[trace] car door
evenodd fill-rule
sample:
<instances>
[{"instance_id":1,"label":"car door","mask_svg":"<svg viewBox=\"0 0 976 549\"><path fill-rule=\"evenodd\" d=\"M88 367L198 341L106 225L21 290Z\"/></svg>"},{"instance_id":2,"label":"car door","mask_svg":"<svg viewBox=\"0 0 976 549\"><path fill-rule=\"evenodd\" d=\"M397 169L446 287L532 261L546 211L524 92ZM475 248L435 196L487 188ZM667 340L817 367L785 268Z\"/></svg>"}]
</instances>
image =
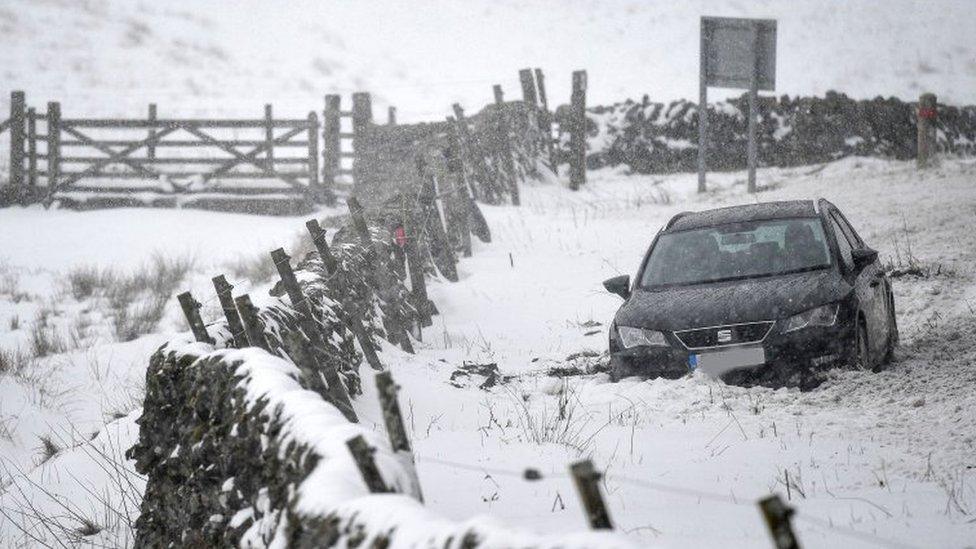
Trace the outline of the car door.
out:
<instances>
[{"instance_id":1,"label":"car door","mask_svg":"<svg viewBox=\"0 0 976 549\"><path fill-rule=\"evenodd\" d=\"M873 357L879 357L884 351L888 336L887 303L883 281L883 272L877 260L858 271L854 269L852 259L849 264L845 258L845 267L850 266L850 273L858 296L858 300L867 325L868 343ZM836 207L830 207L828 214L835 228L839 246L848 253L867 246Z\"/></svg>"}]
</instances>

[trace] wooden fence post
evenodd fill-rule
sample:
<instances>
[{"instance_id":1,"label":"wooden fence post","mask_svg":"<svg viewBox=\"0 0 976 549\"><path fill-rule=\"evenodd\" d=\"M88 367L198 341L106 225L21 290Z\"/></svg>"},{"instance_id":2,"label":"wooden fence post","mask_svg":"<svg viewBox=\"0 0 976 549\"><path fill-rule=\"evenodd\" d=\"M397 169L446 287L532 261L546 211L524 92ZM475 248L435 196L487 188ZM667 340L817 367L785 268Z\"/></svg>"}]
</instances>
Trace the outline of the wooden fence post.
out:
<instances>
[{"instance_id":1,"label":"wooden fence post","mask_svg":"<svg viewBox=\"0 0 976 549\"><path fill-rule=\"evenodd\" d=\"M364 168L364 164L366 160L366 151L368 147L367 138L368 129L373 119L372 114L371 95L366 92L357 92L352 95L352 120L354 157L353 162L353 174L354 182L359 179L358 172ZM354 187L353 194L358 190Z\"/></svg>"},{"instance_id":2,"label":"wooden fence post","mask_svg":"<svg viewBox=\"0 0 976 549\"><path fill-rule=\"evenodd\" d=\"M425 161L418 156L417 161L417 171L421 182L418 200L422 218L426 220L426 224L423 228L427 238L428 246L435 264L443 276L453 282L457 282L459 279L456 267L457 260L446 233L440 211L436 202L437 192L433 178L428 170Z\"/></svg>"},{"instance_id":3,"label":"wooden fence post","mask_svg":"<svg viewBox=\"0 0 976 549\"><path fill-rule=\"evenodd\" d=\"M937 96L931 93L923 93L919 99L917 117L917 168L925 168L934 164L932 157L937 150L936 135L937 105Z\"/></svg>"},{"instance_id":4,"label":"wooden fence post","mask_svg":"<svg viewBox=\"0 0 976 549\"><path fill-rule=\"evenodd\" d=\"M387 328L390 333L391 340L399 344L404 351L413 354L414 350L407 331L409 320L400 316L401 305L391 285L392 281L386 262L386 258L382 257L380 247L373 243L366 223L364 209L355 197L349 197L347 203L356 231L359 235L373 273L372 279L380 297L389 304L395 312L387 317L389 325Z\"/></svg>"},{"instance_id":5,"label":"wooden fence post","mask_svg":"<svg viewBox=\"0 0 976 549\"><path fill-rule=\"evenodd\" d=\"M494 100L495 104L502 104L504 101L504 94L501 85L495 84L493 87L493 92Z\"/></svg>"},{"instance_id":6,"label":"wooden fence post","mask_svg":"<svg viewBox=\"0 0 976 549\"><path fill-rule=\"evenodd\" d=\"M270 353L273 353L264 335L264 326L258 315L258 311L251 301L249 295L245 294L235 298L235 304L240 314L242 320L249 345L253 347L258 347Z\"/></svg>"},{"instance_id":7,"label":"wooden fence post","mask_svg":"<svg viewBox=\"0 0 976 549\"><path fill-rule=\"evenodd\" d=\"M30 188L29 197L24 197L33 201L37 180L37 162L38 158L37 149L37 116L34 108L27 109L27 136L28 158L27 183Z\"/></svg>"},{"instance_id":8,"label":"wooden fence post","mask_svg":"<svg viewBox=\"0 0 976 549\"><path fill-rule=\"evenodd\" d=\"M396 119L397 110L395 106L389 106L387 114L388 114L387 123L388 126L395 126L397 123L397 117Z\"/></svg>"},{"instance_id":9,"label":"wooden fence post","mask_svg":"<svg viewBox=\"0 0 976 549\"><path fill-rule=\"evenodd\" d=\"M504 104L496 93L496 98L495 102L496 110L495 130L496 152L501 161L501 166L508 184L513 206L520 206L520 197L518 185L518 181L509 132L509 127Z\"/></svg>"},{"instance_id":10,"label":"wooden fence post","mask_svg":"<svg viewBox=\"0 0 976 549\"><path fill-rule=\"evenodd\" d=\"M523 101L528 105L532 107L537 107L538 105L535 85L532 70L528 68L519 70L520 81L523 95Z\"/></svg>"},{"instance_id":11,"label":"wooden fence post","mask_svg":"<svg viewBox=\"0 0 976 549\"><path fill-rule=\"evenodd\" d=\"M347 314L346 323L347 327L360 344L364 357L369 365L376 370L381 370L383 367L376 352L373 341L369 337L364 327L360 313L355 304L348 306L344 304L343 309ZM311 236L314 245L323 263L327 276L334 276L343 277L344 273L340 273L338 263L328 246L325 232L314 218L306 222L306 226ZM343 293L347 292L346 288L347 284L344 278L340 278L339 284Z\"/></svg>"},{"instance_id":12,"label":"wooden fence post","mask_svg":"<svg viewBox=\"0 0 976 549\"><path fill-rule=\"evenodd\" d=\"M367 487L371 493L388 493L392 491L386 485L374 461L373 456L375 449L371 448L361 434L346 441L346 444L361 475Z\"/></svg>"},{"instance_id":13,"label":"wooden fence post","mask_svg":"<svg viewBox=\"0 0 976 549\"><path fill-rule=\"evenodd\" d=\"M265 104L264 109L265 133L266 148L265 157L266 169L273 171L274 169L274 122L272 108L272 104Z\"/></svg>"},{"instance_id":14,"label":"wooden fence post","mask_svg":"<svg viewBox=\"0 0 976 549\"><path fill-rule=\"evenodd\" d=\"M570 133L570 188L577 191L586 181L586 94L587 80L586 71L574 71L572 75L572 87Z\"/></svg>"},{"instance_id":15,"label":"wooden fence post","mask_svg":"<svg viewBox=\"0 0 976 549\"><path fill-rule=\"evenodd\" d=\"M349 422L358 424L358 418L354 410L347 390L338 374L337 366L330 362L331 357L327 356L325 362L317 360L313 340L303 335L299 332L291 332L286 337L285 343L288 355L299 369L303 372L310 389L314 390L340 411Z\"/></svg>"},{"instance_id":16,"label":"wooden fence post","mask_svg":"<svg viewBox=\"0 0 976 549\"><path fill-rule=\"evenodd\" d=\"M407 267L410 283L412 304L418 315L418 319L422 327L432 326L432 312L427 292L424 268L424 262L420 254L419 241L422 237L424 229L420 225L417 219L418 213L408 201L405 193L401 199L402 222L405 234L404 252L406 257Z\"/></svg>"},{"instance_id":17,"label":"wooden fence post","mask_svg":"<svg viewBox=\"0 0 976 549\"><path fill-rule=\"evenodd\" d=\"M60 177L60 149L61 111L59 102L49 102L47 108L47 162L48 186L47 191L48 195L47 200L52 201L57 189Z\"/></svg>"},{"instance_id":18,"label":"wooden fence post","mask_svg":"<svg viewBox=\"0 0 976 549\"><path fill-rule=\"evenodd\" d=\"M758 504L760 508L776 549L800 549L799 542L792 529L791 518L795 510L786 505L779 496L775 494L760 500Z\"/></svg>"},{"instance_id":19,"label":"wooden fence post","mask_svg":"<svg viewBox=\"0 0 976 549\"><path fill-rule=\"evenodd\" d=\"M489 170L486 161L486 155L478 141L471 134L463 109L459 104L455 103L452 108L455 114L454 126L457 130L458 138L462 157L467 159L469 163L473 165L473 172L479 184L475 187L480 193L480 197L487 202L494 204L500 202L501 194L496 182Z\"/></svg>"},{"instance_id":20,"label":"wooden fence post","mask_svg":"<svg viewBox=\"0 0 976 549\"><path fill-rule=\"evenodd\" d=\"M327 190L331 192L335 189L335 182L341 167L341 95L330 94L325 96L325 108L323 113L322 134L323 139L322 152L323 166L322 164L323 182Z\"/></svg>"},{"instance_id":21,"label":"wooden fence post","mask_svg":"<svg viewBox=\"0 0 976 549\"><path fill-rule=\"evenodd\" d=\"M587 516L588 521L592 529L613 529L612 524L599 487L599 481L602 475L596 471L591 460L584 460L571 465L570 472Z\"/></svg>"},{"instance_id":22,"label":"wooden fence post","mask_svg":"<svg viewBox=\"0 0 976 549\"><path fill-rule=\"evenodd\" d=\"M313 111L310 111L307 118L309 127L307 136L308 146L308 166L309 188L310 194L314 202L322 201L327 204L331 205L335 203L335 198L328 189L323 189L320 181L318 143L318 134L319 126L317 114Z\"/></svg>"},{"instance_id":23,"label":"wooden fence post","mask_svg":"<svg viewBox=\"0 0 976 549\"><path fill-rule=\"evenodd\" d=\"M235 305L232 295L233 287L226 279L224 275L219 275L211 279L213 284L233 338L234 346L239 349L246 348L248 345L247 337L243 323Z\"/></svg>"},{"instance_id":24,"label":"wooden fence post","mask_svg":"<svg viewBox=\"0 0 976 549\"><path fill-rule=\"evenodd\" d=\"M199 312L201 304L194 299L189 291L178 295L178 300L196 341L210 344L214 344L215 340L210 337L203 322Z\"/></svg>"},{"instance_id":25,"label":"wooden fence post","mask_svg":"<svg viewBox=\"0 0 976 549\"><path fill-rule=\"evenodd\" d=\"M460 240L459 244L464 257L471 257L472 253L470 218L470 198L464 178L463 167L458 156L456 142L452 140L442 151L447 173L447 179L451 185L450 191L454 197L453 201Z\"/></svg>"},{"instance_id":26,"label":"wooden fence post","mask_svg":"<svg viewBox=\"0 0 976 549\"><path fill-rule=\"evenodd\" d=\"M539 126L544 138L544 142L549 160L550 167L552 167L554 172L556 171L554 142L552 134L552 114L549 107L545 85L545 81L543 72L540 68L536 68L535 73L540 101L541 111L539 119Z\"/></svg>"},{"instance_id":27,"label":"wooden fence post","mask_svg":"<svg viewBox=\"0 0 976 549\"><path fill-rule=\"evenodd\" d=\"M415 489L418 499L423 503L423 497L410 442L406 432L397 396L398 389L389 370L376 374L375 380L384 421L392 449L402 460L404 466L410 469L415 483Z\"/></svg>"},{"instance_id":28,"label":"wooden fence post","mask_svg":"<svg viewBox=\"0 0 976 549\"><path fill-rule=\"evenodd\" d=\"M24 183L25 131L26 100L24 91L12 91L11 96L9 125L10 137L10 151L9 184L14 196L22 192Z\"/></svg>"},{"instance_id":29,"label":"wooden fence post","mask_svg":"<svg viewBox=\"0 0 976 549\"><path fill-rule=\"evenodd\" d=\"M148 133L149 141L146 147L148 159L156 159L156 145L155 136L156 134L155 123L157 119L157 105L151 102L148 106L148 121L150 125Z\"/></svg>"}]
</instances>

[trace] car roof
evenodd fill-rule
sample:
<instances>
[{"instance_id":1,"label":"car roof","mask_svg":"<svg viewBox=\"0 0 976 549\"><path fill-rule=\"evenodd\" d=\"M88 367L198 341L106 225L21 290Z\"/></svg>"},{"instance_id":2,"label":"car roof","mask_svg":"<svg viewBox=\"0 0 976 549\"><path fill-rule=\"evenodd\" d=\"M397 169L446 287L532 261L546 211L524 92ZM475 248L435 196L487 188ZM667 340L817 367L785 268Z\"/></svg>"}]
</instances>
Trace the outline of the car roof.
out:
<instances>
[{"instance_id":1,"label":"car roof","mask_svg":"<svg viewBox=\"0 0 976 549\"><path fill-rule=\"evenodd\" d=\"M795 200L791 201L778 201L732 206L696 212L685 212L677 214L668 224L663 232L674 232L740 222L762 220L804 217L816 217L818 214L815 201L811 200Z\"/></svg>"}]
</instances>

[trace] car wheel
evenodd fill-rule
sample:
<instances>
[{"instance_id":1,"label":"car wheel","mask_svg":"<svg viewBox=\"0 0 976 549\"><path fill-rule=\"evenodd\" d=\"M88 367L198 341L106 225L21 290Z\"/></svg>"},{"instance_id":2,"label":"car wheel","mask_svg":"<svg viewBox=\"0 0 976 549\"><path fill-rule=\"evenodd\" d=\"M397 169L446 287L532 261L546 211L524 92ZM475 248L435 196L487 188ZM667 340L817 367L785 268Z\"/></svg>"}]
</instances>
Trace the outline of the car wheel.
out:
<instances>
[{"instance_id":1,"label":"car wheel","mask_svg":"<svg viewBox=\"0 0 976 549\"><path fill-rule=\"evenodd\" d=\"M863 371L871 369L870 352L868 345L867 333L863 322L858 322L852 347L850 351L849 359L851 368L855 370L859 370Z\"/></svg>"},{"instance_id":2,"label":"car wheel","mask_svg":"<svg viewBox=\"0 0 976 549\"><path fill-rule=\"evenodd\" d=\"M889 301L888 316L888 339L884 358L883 362L886 364L891 363L894 359L894 352L899 343L899 334L896 315L895 313L893 296L891 296Z\"/></svg>"},{"instance_id":3,"label":"car wheel","mask_svg":"<svg viewBox=\"0 0 976 549\"><path fill-rule=\"evenodd\" d=\"M613 382L617 382L627 377L636 375L634 368L622 360L611 358L609 373L610 379Z\"/></svg>"}]
</instances>

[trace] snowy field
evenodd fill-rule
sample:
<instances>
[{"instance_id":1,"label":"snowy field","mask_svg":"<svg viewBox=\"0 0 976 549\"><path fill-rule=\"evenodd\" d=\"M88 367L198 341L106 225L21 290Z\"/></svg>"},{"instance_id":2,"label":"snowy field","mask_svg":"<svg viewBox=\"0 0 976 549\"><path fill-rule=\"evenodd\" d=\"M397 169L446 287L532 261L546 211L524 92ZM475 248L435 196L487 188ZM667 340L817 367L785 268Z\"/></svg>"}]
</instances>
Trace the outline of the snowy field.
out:
<instances>
[{"instance_id":1,"label":"snowy field","mask_svg":"<svg viewBox=\"0 0 976 549\"><path fill-rule=\"evenodd\" d=\"M566 469L570 462L589 455L605 473L607 499L615 524L639 543L672 547L703 546L756 547L769 543L754 500L770 492L789 493L798 511L795 523L805 547L964 547L976 538L976 415L976 348L970 335L976 327L976 237L969 228L976 213L976 162L947 160L937 169L920 175L911 164L852 157L826 166L760 170L760 195L746 196L742 174L712 174L708 195L696 196L694 175L632 176L608 170L591 174L591 183L575 194L556 181L526 185L522 207L485 208L495 239L460 264L461 282L433 281L430 291L441 312L414 357L388 347L383 356L398 380L428 506L455 520L487 515L536 533L557 533L586 526ZM125 519L134 517L141 480L119 471L120 453L134 441L142 380L150 351L184 325L174 299L167 302L154 332L120 344L109 291L78 299L70 275L82 266L116 269L119 281L154 259L170 265L178 255L194 256L175 284L204 298L204 318L218 318L208 278L223 271L245 290L260 295L268 284L252 287L230 271L274 247L296 241L303 219L276 219L213 213L130 210L78 213L15 208L0 218L4 270L0 314L6 356L35 347L37 330L62 343L18 372L0 376L0 444L5 511L26 500L75 529L83 516L106 528L98 535L111 545L125 540ZM823 386L811 392L734 388L706 378L610 383L604 374L551 377L551 368L591 367L594 358L567 359L573 354L606 349L606 325L620 300L602 289L603 278L633 272L652 235L675 213L745 202L821 196L834 201L887 263L903 267L916 263L928 276L896 278L894 284L903 343L895 364L880 374L835 371ZM450 380L462 363L498 363L504 382L481 390L481 378ZM368 426L382 427L371 382L356 408ZM23 539L8 519L0 519L0 541ZM544 478L533 483L521 479L525 468L537 469ZM41 249L16 245L28 239L52 242ZM66 513L54 494L67 496L72 513ZM130 231L103 231L106 219ZM161 228L180 225L181 239Z\"/></svg>"}]
</instances>

